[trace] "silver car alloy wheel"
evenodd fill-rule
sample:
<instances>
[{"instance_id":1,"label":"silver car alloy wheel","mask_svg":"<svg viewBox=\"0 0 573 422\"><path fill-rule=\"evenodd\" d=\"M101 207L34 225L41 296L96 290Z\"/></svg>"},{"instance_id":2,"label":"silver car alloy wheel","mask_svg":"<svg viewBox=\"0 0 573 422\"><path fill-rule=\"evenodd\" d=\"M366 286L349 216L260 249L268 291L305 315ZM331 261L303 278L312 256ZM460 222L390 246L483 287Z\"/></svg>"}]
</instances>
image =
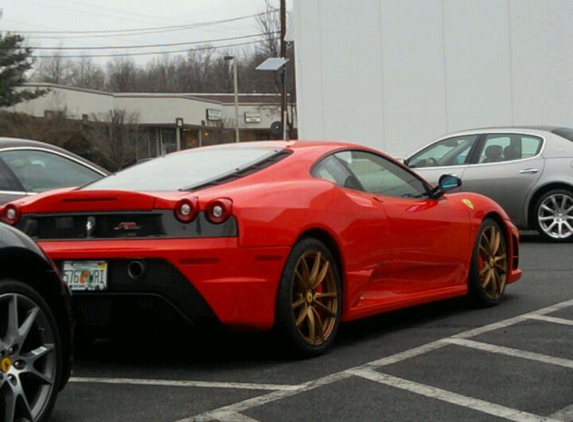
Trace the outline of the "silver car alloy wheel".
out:
<instances>
[{"instance_id":1,"label":"silver car alloy wheel","mask_svg":"<svg viewBox=\"0 0 573 422\"><path fill-rule=\"evenodd\" d=\"M557 192L546 197L540 204L538 208L537 218L540 229L549 237L555 239L569 239L573 234L573 197L563 192Z\"/></svg>"},{"instance_id":2,"label":"silver car alloy wheel","mask_svg":"<svg viewBox=\"0 0 573 422\"><path fill-rule=\"evenodd\" d=\"M19 293L7 293L0 295L0 420L6 421L21 420L35 421L43 412L54 392L57 369L57 358L55 348L55 337L53 329L45 313L31 298Z\"/></svg>"}]
</instances>

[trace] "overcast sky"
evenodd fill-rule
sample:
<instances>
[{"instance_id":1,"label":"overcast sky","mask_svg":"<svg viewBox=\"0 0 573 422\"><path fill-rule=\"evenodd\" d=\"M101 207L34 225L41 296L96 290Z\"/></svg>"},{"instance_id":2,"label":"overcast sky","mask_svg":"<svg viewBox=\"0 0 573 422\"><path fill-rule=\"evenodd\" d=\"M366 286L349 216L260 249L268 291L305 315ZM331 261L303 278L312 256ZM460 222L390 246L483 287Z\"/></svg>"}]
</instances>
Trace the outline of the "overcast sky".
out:
<instances>
[{"instance_id":1,"label":"overcast sky","mask_svg":"<svg viewBox=\"0 0 573 422\"><path fill-rule=\"evenodd\" d=\"M252 42L256 38L248 37L260 32L253 15L266 11L266 0L59 0L3 0L0 4L2 15L0 19L0 29L2 33L8 31L21 33L38 56L54 55L55 51L43 48L61 47L66 48L79 47L138 46L161 43L162 47L107 50L100 49L61 50L62 54L70 56L85 55L102 55L195 49L206 42L215 46L227 46ZM138 62L144 62L159 55L131 56ZM279 8L279 0L270 0L271 6ZM292 0L287 0L287 9L292 10ZM95 61L109 61L109 56ZM182 44L169 46L163 44Z\"/></svg>"}]
</instances>

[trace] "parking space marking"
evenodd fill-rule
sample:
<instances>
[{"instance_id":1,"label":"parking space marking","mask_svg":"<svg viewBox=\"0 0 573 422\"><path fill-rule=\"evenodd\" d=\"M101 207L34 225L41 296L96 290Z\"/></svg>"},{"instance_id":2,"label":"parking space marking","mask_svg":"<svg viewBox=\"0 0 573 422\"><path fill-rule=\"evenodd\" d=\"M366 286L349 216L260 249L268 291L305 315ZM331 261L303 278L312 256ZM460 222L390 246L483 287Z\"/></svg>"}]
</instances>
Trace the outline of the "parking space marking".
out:
<instances>
[{"instance_id":1,"label":"parking space marking","mask_svg":"<svg viewBox=\"0 0 573 422\"><path fill-rule=\"evenodd\" d=\"M475 349L482 351L505 355L515 357L551 364L573 369L573 360L564 359L526 351L500 346L465 339L453 338L451 339L443 339L444 342Z\"/></svg>"},{"instance_id":2,"label":"parking space marking","mask_svg":"<svg viewBox=\"0 0 573 422\"><path fill-rule=\"evenodd\" d=\"M494 416L499 417L518 422L540 422L540 417L536 415L503 406L482 400L462 395L426 385L371 370L350 370L354 375L382 384L414 393L430 398L439 400L474 410ZM556 422L558 421L548 418L542 419L548 422L552 421Z\"/></svg>"},{"instance_id":3,"label":"parking space marking","mask_svg":"<svg viewBox=\"0 0 573 422\"><path fill-rule=\"evenodd\" d=\"M513 325L524 321L536 316L543 316L573 306L573 300L569 300L534 311L501 321L460 333L451 337L452 338L469 338L473 337Z\"/></svg>"},{"instance_id":4,"label":"parking space marking","mask_svg":"<svg viewBox=\"0 0 573 422\"><path fill-rule=\"evenodd\" d=\"M295 385L261 384L251 383L216 382L196 381L182 381L164 380L142 379L120 378L98 378L76 377L72 377L69 382L82 383L98 383L111 384L134 385L147 385L156 386L179 387L221 388L232 389L257 390L288 391L298 390L301 386Z\"/></svg>"},{"instance_id":5,"label":"parking space marking","mask_svg":"<svg viewBox=\"0 0 573 422\"><path fill-rule=\"evenodd\" d=\"M560 318L552 317L541 315L531 315L527 318L537 320L553 323L573 326L573 320L571 320Z\"/></svg>"},{"instance_id":6,"label":"parking space marking","mask_svg":"<svg viewBox=\"0 0 573 422\"><path fill-rule=\"evenodd\" d=\"M573 299L572 299L501 321L465 331L449 337L441 339L386 357L301 384L298 388L286 391L276 391L219 408L194 416L179 420L175 422L206 422L216 420L226 421L215 416L232 415L279 400L296 395L355 376L356 372L367 374L372 372L388 377L373 370L421 355L454 343L454 341L466 339L513 325L529 319L533 316L542 316L573 306ZM457 404L488 413L487 409L495 408L498 416L511 420L527 422L532 421L544 421L563 422L562 420L547 418L475 399L409 381L403 380L408 389L414 385L422 387L418 390L429 394L434 394L434 398L440 398L435 395L436 391L444 392L445 401L455 400ZM527 356L538 358L542 357L551 359L563 363L572 361L531 353ZM529 353L513 349L505 348L511 351L522 352L525 356ZM488 406L482 411L482 405ZM470 403L468 405L459 403ZM568 362L565 366L569 367ZM234 422L230 420L226 422Z\"/></svg>"},{"instance_id":7,"label":"parking space marking","mask_svg":"<svg viewBox=\"0 0 573 422\"><path fill-rule=\"evenodd\" d=\"M549 416L550 418L564 422L569 422L573 421L573 405L571 405Z\"/></svg>"},{"instance_id":8,"label":"parking space marking","mask_svg":"<svg viewBox=\"0 0 573 422\"><path fill-rule=\"evenodd\" d=\"M234 412L220 412L211 415L211 421L228 422L260 422L259 420L251 418L242 414Z\"/></svg>"},{"instance_id":9,"label":"parking space marking","mask_svg":"<svg viewBox=\"0 0 573 422\"><path fill-rule=\"evenodd\" d=\"M205 422L223 419L219 419L214 415L224 415L230 413L238 413L276 401L280 400L327 385L352 377L353 375L344 370L321 378L304 383L299 385L297 390L291 391L277 391L260 396L248 399L191 417L178 420L177 422Z\"/></svg>"},{"instance_id":10,"label":"parking space marking","mask_svg":"<svg viewBox=\"0 0 573 422\"><path fill-rule=\"evenodd\" d=\"M356 368L370 368L374 369L386 366L412 358L419 356L446 346L447 345L440 340L425 344L421 346L414 348L389 356L361 365Z\"/></svg>"}]
</instances>

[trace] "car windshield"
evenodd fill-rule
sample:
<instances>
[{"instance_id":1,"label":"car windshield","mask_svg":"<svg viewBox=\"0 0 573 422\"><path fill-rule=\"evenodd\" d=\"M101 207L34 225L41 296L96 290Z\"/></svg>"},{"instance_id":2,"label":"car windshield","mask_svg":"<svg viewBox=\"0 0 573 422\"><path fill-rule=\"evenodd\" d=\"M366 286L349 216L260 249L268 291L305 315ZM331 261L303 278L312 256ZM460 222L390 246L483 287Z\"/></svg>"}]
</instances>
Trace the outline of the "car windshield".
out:
<instances>
[{"instance_id":1,"label":"car windshield","mask_svg":"<svg viewBox=\"0 0 573 422\"><path fill-rule=\"evenodd\" d=\"M288 155L289 151L279 148L273 148L258 146L226 146L220 146L188 150L167 155L129 168L83 187L84 190L125 190L145 192L160 191L190 190L222 183L239 178L272 164Z\"/></svg>"}]
</instances>

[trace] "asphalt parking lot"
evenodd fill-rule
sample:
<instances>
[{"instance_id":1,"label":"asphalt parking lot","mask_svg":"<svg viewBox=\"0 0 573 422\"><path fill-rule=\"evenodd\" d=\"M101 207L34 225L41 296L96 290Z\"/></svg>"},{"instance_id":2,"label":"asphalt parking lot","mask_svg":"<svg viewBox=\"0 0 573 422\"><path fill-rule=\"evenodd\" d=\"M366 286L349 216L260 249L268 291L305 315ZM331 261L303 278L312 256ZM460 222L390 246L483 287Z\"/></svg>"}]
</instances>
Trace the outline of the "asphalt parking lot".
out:
<instances>
[{"instance_id":1,"label":"asphalt parking lot","mask_svg":"<svg viewBox=\"0 0 573 422\"><path fill-rule=\"evenodd\" d=\"M573 421L573 275L572 244L556 245L541 242L535 234L523 234L521 250L522 281L508 287L505 301L498 307L484 310L470 307L465 300L457 299L392 313L344 325L332 352L312 360L291 361L281 356L268 336L245 335L214 337L203 335L184 339L181 332L153 333L98 343L78 356L72 380L60 396L50 421L145 421L168 422L206 421L256 421L267 422L290 421L418 421L422 419L441 421Z\"/></svg>"}]
</instances>

